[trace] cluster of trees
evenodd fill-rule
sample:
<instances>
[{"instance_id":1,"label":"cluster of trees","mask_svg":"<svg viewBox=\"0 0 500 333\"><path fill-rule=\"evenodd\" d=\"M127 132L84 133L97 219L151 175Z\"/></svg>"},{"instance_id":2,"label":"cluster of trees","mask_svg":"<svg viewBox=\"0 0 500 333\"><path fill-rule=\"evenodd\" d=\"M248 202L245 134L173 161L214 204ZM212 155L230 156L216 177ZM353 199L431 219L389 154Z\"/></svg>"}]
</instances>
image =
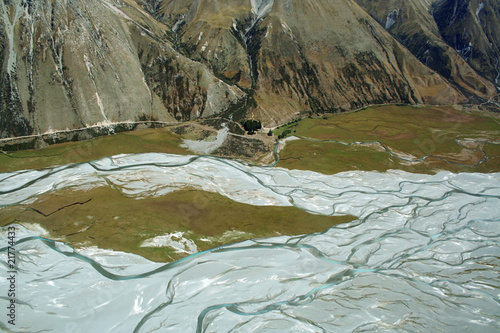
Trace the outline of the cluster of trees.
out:
<instances>
[{"instance_id":1,"label":"cluster of trees","mask_svg":"<svg viewBox=\"0 0 500 333\"><path fill-rule=\"evenodd\" d=\"M278 139L281 139L287 136L287 135L292 133L293 132L289 129L284 130L281 134L278 135Z\"/></svg>"},{"instance_id":2,"label":"cluster of trees","mask_svg":"<svg viewBox=\"0 0 500 333\"><path fill-rule=\"evenodd\" d=\"M287 123L282 125L277 128L279 128L291 125L299 122L301 120L299 119L294 119L296 120L292 120Z\"/></svg>"},{"instance_id":3,"label":"cluster of trees","mask_svg":"<svg viewBox=\"0 0 500 333\"><path fill-rule=\"evenodd\" d=\"M261 122L257 120L246 120L243 125L244 129L249 133L247 134L255 134L255 131L260 130L262 127Z\"/></svg>"},{"instance_id":4,"label":"cluster of trees","mask_svg":"<svg viewBox=\"0 0 500 333\"><path fill-rule=\"evenodd\" d=\"M257 120L246 120L243 124L244 130L248 132L248 134L253 135L257 131L263 128L262 127L261 121ZM286 127L284 126L288 126L292 127L291 128L286 129L280 134L278 135L278 139L280 139L284 138L288 135L297 131L290 129L292 128L298 125L297 123L301 120L300 119L296 119L289 122L278 127L279 128ZM269 131L267 135L272 136L274 131L270 130Z\"/></svg>"},{"instance_id":5,"label":"cluster of trees","mask_svg":"<svg viewBox=\"0 0 500 333\"><path fill-rule=\"evenodd\" d=\"M296 132L296 130L291 131L293 130L291 128L295 127L299 124L296 124L301 120L299 119L294 119L296 120L289 121L289 122L278 127L278 129L287 126L288 126L292 127L285 130L280 134L278 135L278 139L280 139L284 138L288 135L294 132ZM291 125L293 126L290 126Z\"/></svg>"}]
</instances>

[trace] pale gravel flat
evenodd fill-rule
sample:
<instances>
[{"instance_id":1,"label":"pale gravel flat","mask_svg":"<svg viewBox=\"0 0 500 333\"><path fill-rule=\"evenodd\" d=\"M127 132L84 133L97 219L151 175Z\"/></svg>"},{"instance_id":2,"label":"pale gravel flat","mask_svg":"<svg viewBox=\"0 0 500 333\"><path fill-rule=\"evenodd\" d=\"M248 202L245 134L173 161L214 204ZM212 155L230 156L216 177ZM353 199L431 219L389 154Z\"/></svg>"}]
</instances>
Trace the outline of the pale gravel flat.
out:
<instances>
[{"instance_id":1,"label":"pale gravel flat","mask_svg":"<svg viewBox=\"0 0 500 333\"><path fill-rule=\"evenodd\" d=\"M214 151L222 146L226 139L229 133L229 129L223 123L223 128L218 131L215 139L213 136L205 139L206 140L189 140L183 139L183 143L179 146L189 149L189 150L196 154L203 155L209 155Z\"/></svg>"}]
</instances>

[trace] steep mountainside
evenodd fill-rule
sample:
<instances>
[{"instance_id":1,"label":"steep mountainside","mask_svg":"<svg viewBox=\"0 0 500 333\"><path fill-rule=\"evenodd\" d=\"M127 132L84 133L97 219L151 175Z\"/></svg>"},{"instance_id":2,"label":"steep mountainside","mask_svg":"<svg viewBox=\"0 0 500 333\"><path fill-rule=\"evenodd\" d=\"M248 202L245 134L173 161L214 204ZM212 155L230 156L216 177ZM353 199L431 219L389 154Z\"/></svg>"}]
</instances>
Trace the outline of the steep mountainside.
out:
<instances>
[{"instance_id":1,"label":"steep mountainside","mask_svg":"<svg viewBox=\"0 0 500 333\"><path fill-rule=\"evenodd\" d=\"M464 101L464 97L438 75L423 65L409 52L397 42L353 1L339 0L294 1L286 0L267 1L191 0L172 0L168 1L144 1L140 2L160 21L171 27L180 50L188 57L202 62L214 70L216 75L248 92L257 105L252 112L254 116L271 124L279 123L281 119L302 110L325 112L347 110L369 104L384 103L455 103Z\"/></svg>"},{"instance_id":2,"label":"steep mountainside","mask_svg":"<svg viewBox=\"0 0 500 333\"><path fill-rule=\"evenodd\" d=\"M44 0L28 1L13 0L0 2L3 38L0 48L1 84L0 123L1 137L16 136L68 128L72 129L94 124L144 119L154 119L166 121L177 119L183 120L216 113L227 108L245 95L237 87L231 86L218 79L203 65L187 58L176 52L164 37L168 29L147 15L134 3L95 0L81 1Z\"/></svg>"},{"instance_id":3,"label":"steep mountainside","mask_svg":"<svg viewBox=\"0 0 500 333\"><path fill-rule=\"evenodd\" d=\"M500 72L499 68L500 48L500 1L472 0L442 0L435 3L434 16L441 34L446 42L450 45L480 73L500 86Z\"/></svg>"},{"instance_id":4,"label":"steep mountainside","mask_svg":"<svg viewBox=\"0 0 500 333\"><path fill-rule=\"evenodd\" d=\"M500 28L500 3L495 1L445 0L438 1L400 0L356 0L360 5L414 54L420 60L427 66L462 88L464 92L489 99L494 97L497 93L494 83L499 87L497 62L499 58Z\"/></svg>"},{"instance_id":5,"label":"steep mountainside","mask_svg":"<svg viewBox=\"0 0 500 333\"><path fill-rule=\"evenodd\" d=\"M452 36L455 24L468 21L456 20L447 25L437 25L429 10L413 20L432 31L421 36L443 48L428 60L402 38L397 41L379 22L385 23L371 12L368 4L378 1L360 1L376 19L371 16L353 0L99 0L77 1L53 0L1 0L0 5L0 134L2 138L84 127L90 125L143 120L180 121L215 115L232 116L236 120L248 117L258 118L268 126L285 122L299 112L336 112L379 103L450 104L467 102L467 97L475 95L490 98L496 93L485 65L481 73L486 79L476 73L476 57L469 56L470 67L456 52L437 36ZM488 15L496 7L488 5L479 12L479 16ZM434 17L447 7L444 3L436 6ZM488 38L496 38L492 22L489 26ZM450 67L449 74L441 69L440 60ZM394 5L403 6L404 1L391 0Z\"/></svg>"}]
</instances>

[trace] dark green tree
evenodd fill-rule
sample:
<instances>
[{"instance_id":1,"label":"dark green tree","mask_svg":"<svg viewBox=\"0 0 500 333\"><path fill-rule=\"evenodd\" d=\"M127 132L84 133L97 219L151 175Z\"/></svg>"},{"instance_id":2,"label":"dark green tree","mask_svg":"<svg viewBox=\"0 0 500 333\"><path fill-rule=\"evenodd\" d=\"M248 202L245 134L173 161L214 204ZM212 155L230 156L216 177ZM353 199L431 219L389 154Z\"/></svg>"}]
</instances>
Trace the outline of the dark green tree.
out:
<instances>
[{"instance_id":1,"label":"dark green tree","mask_svg":"<svg viewBox=\"0 0 500 333\"><path fill-rule=\"evenodd\" d=\"M243 124L245 131L249 132L253 132L258 130L262 128L261 122L257 120L246 120L244 124Z\"/></svg>"}]
</instances>

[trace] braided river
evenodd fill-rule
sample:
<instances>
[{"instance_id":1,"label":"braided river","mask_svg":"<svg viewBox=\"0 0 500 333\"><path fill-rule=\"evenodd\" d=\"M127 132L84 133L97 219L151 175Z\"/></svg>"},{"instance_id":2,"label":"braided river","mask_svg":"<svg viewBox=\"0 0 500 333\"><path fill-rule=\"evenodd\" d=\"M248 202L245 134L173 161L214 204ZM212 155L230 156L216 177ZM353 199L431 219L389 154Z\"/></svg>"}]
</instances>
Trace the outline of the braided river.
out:
<instances>
[{"instance_id":1,"label":"braided river","mask_svg":"<svg viewBox=\"0 0 500 333\"><path fill-rule=\"evenodd\" d=\"M294 206L313 214L358 216L356 221L335 226L320 233L249 240L200 252L171 263L152 262L137 255L93 247L73 248L64 243L45 238L38 228L15 224L16 279L16 325L8 324L9 279L0 278L0 326L3 330L17 332L388 332L499 332L500 326L500 173L481 174L440 172L434 175L414 174L401 171L375 172L352 171L331 175L272 167L251 166L234 160L203 156L183 156L164 154L116 155L88 163L0 174L0 207L29 203L42 194L65 189L88 189L101 186L110 186L128 196L143 198L163 195L181 188L190 187L218 193L238 202L256 205ZM0 259L4 277L13 269L8 264L8 225L0 230Z\"/></svg>"}]
</instances>

